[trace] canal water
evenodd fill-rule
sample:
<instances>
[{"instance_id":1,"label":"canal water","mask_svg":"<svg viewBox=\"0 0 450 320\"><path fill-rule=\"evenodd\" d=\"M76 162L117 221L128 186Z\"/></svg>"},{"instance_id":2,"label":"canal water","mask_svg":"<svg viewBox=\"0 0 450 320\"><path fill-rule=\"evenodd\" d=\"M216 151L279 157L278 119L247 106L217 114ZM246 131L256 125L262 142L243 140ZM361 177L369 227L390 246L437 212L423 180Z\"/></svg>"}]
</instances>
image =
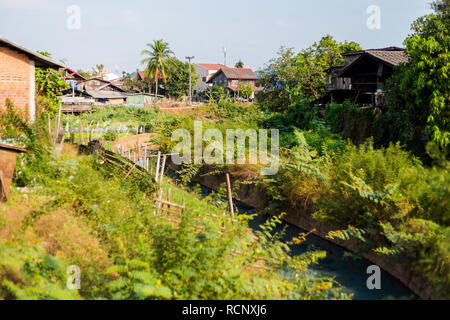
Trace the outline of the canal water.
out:
<instances>
[{"instance_id":1,"label":"canal water","mask_svg":"<svg viewBox=\"0 0 450 320\"><path fill-rule=\"evenodd\" d=\"M381 270L381 290L369 290L367 286L367 280L370 276L367 272L367 268L374 264L363 258L356 258L347 250L333 243L314 235L309 235L306 242L299 245L295 245L291 246L292 254L297 255L310 251L326 251L326 258L319 260L318 264L314 264L310 266L311 272L319 277L335 277L335 280L341 284L345 292L354 294L354 300L374 300L411 298L415 298L414 294L398 280L383 270ZM295 226L284 223L275 231L280 231L285 227L287 228L285 236L283 240L290 241L293 237L297 237L301 233L307 232ZM260 215L250 222L250 227L256 230L270 217L267 215ZM253 210L241 206L240 212L252 214Z\"/></svg>"},{"instance_id":2,"label":"canal water","mask_svg":"<svg viewBox=\"0 0 450 320\"><path fill-rule=\"evenodd\" d=\"M354 300L373 300L396 299L413 299L417 298L412 291L405 286L398 280L383 270L381 270L381 290L369 290L367 286L367 280L370 276L367 272L367 268L374 264L363 258L358 259L347 250L333 243L314 235L309 235L306 242L299 245L291 245L292 255L299 255L309 251L326 251L327 255L326 258L319 260L318 264L311 265L310 269L311 273L319 277L335 277L335 280L341 284L344 291L349 294L353 294ZM281 231L286 227L284 240L288 241L302 233L308 232L295 226L283 222L274 232ZM257 230L271 217L265 214L260 214L248 224L252 229ZM249 207L242 203L235 201L234 203L237 207L240 214L254 214L257 212L253 208ZM206 196L212 192L209 188L202 187L203 196Z\"/></svg>"}]
</instances>

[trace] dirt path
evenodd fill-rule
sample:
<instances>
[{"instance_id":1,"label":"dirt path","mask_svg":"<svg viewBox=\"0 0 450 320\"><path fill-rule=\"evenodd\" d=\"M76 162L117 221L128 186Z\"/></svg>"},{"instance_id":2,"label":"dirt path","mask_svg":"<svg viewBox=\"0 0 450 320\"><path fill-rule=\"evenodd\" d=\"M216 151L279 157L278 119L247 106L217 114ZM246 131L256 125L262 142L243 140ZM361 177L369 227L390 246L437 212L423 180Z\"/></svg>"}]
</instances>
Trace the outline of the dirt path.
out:
<instances>
[{"instance_id":1,"label":"dirt path","mask_svg":"<svg viewBox=\"0 0 450 320\"><path fill-rule=\"evenodd\" d=\"M147 134L143 134L125 137L117 139L114 143L113 147L113 151L116 152L118 151L118 147L120 146L122 150L133 149L135 149L139 147L146 146L151 149L158 149L158 146L155 145L150 143L149 140L153 137L157 135L156 133L145 133Z\"/></svg>"}]
</instances>

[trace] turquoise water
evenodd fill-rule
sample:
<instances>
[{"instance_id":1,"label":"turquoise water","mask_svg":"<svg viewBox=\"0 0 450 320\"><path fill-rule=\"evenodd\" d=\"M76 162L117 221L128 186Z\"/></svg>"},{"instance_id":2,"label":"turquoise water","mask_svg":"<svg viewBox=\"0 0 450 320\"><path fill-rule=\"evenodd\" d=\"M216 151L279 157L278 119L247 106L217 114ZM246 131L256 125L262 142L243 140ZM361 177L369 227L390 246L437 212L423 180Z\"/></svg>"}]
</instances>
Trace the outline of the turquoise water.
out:
<instances>
[{"instance_id":1,"label":"turquoise water","mask_svg":"<svg viewBox=\"0 0 450 320\"><path fill-rule=\"evenodd\" d=\"M368 290L366 283L369 276L366 271L369 266L374 264L369 261L362 258L358 260L350 257L345 257L344 254L350 252L343 248L319 237L314 235L310 235L305 243L299 245L291 246L292 254L297 255L310 251L327 251L327 258L321 259L317 265L311 266L311 271L318 276L333 277L342 285L345 292L354 294L354 300L381 300L391 298L397 299L406 298L415 298L414 294L398 280L386 272L382 270L381 277L381 290ZM280 231L287 226L285 240L289 240L306 231L296 227L285 223L277 229ZM268 219L268 215L260 215L249 224L255 230ZM251 213L253 211L239 205L241 213Z\"/></svg>"},{"instance_id":2,"label":"turquoise water","mask_svg":"<svg viewBox=\"0 0 450 320\"><path fill-rule=\"evenodd\" d=\"M346 293L352 293L354 300L369 300L398 299L408 298L413 299L417 298L414 293L405 286L398 280L383 270L381 272L381 290L369 290L367 287L367 280L370 276L367 272L367 268L374 264L363 258L357 259L345 256L349 251L333 243L314 235L307 236L307 241L300 245L291 246L292 254L297 255L310 251L327 251L327 257L318 261L319 263L310 267L311 272L319 277L335 277L336 281L340 283ZM290 241L293 237L297 237L300 233L304 233L307 231L292 225L283 222L275 231L280 231L286 228L284 241ZM259 215L248 224L252 229L257 230L270 217L267 215ZM234 202L241 214L254 214L256 210L236 201ZM203 193L206 196L212 191L208 188L202 187Z\"/></svg>"}]
</instances>

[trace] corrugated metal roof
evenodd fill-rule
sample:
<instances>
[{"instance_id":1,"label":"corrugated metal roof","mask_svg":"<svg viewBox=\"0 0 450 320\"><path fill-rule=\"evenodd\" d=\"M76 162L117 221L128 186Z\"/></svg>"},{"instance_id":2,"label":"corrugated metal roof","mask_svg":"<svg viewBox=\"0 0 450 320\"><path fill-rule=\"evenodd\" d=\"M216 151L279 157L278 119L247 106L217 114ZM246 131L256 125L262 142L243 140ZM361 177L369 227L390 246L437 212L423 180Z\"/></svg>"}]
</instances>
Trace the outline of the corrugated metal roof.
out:
<instances>
[{"instance_id":1,"label":"corrugated metal roof","mask_svg":"<svg viewBox=\"0 0 450 320\"><path fill-rule=\"evenodd\" d=\"M112 91L104 91L90 90L86 90L86 93L90 96L96 99L115 99L126 98L129 96L120 92Z\"/></svg>"}]
</instances>

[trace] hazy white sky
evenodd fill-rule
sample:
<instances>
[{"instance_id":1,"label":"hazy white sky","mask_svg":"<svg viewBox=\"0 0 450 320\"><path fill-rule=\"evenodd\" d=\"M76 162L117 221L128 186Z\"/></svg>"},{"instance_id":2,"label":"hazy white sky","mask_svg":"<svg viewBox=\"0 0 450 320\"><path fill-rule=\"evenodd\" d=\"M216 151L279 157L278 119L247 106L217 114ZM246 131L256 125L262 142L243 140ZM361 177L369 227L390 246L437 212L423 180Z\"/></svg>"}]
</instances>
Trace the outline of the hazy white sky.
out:
<instances>
[{"instance_id":1,"label":"hazy white sky","mask_svg":"<svg viewBox=\"0 0 450 320\"><path fill-rule=\"evenodd\" d=\"M225 1L209 0L131 0L125 1L100 0L0 0L0 36L33 50L44 50L50 52L55 60L67 59L69 67L87 69L103 62L109 69L132 72L140 67L140 53L147 43L161 38L168 42L179 59L192 54L196 62L223 63L223 46L227 47L229 66L242 59L247 67L256 69L263 66L270 59L275 56L280 46L293 47L297 50L307 47L328 33L340 41L349 40L358 42L365 48L374 48L390 46L402 46L403 41L410 31L410 25L418 17L430 12L428 0L229 0ZM367 24L368 17L367 8L373 4L380 7L381 29L368 29ZM69 29L66 24L70 16L66 9L73 5L80 7L80 29Z\"/></svg>"}]
</instances>

